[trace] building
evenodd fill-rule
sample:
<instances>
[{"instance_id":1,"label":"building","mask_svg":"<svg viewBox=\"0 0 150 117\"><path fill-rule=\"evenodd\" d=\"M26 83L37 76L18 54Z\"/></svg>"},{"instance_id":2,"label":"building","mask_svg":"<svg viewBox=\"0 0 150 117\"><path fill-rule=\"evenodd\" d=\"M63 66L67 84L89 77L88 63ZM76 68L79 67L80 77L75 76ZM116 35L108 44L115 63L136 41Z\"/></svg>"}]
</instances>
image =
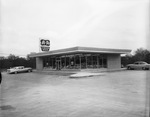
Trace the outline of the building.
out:
<instances>
[{"instance_id":1,"label":"building","mask_svg":"<svg viewBox=\"0 0 150 117\"><path fill-rule=\"evenodd\" d=\"M69 48L56 50L45 52L35 53L29 54L29 57L35 57L36 59L36 69L39 70L47 69L52 70L58 70L75 69L79 69L77 70L84 69L99 69L103 68L112 69L117 69L121 68L121 54L127 54L131 52L131 50L125 49L111 49L101 48L83 47L71 47L73 48Z\"/></svg>"}]
</instances>

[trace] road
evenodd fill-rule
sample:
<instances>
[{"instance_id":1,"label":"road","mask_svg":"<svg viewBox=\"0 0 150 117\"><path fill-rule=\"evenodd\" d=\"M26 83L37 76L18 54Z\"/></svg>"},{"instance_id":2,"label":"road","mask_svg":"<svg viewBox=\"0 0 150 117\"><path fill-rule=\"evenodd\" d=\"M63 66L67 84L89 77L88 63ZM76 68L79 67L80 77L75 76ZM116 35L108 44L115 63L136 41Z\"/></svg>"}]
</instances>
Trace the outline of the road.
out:
<instances>
[{"instance_id":1,"label":"road","mask_svg":"<svg viewBox=\"0 0 150 117\"><path fill-rule=\"evenodd\" d=\"M1 117L146 117L145 114L147 100L146 99L146 91L147 93L146 81L149 75L150 75L150 71L136 71L130 70L132 71L126 71L112 72L106 73L101 76L88 77L82 78L69 78L69 76L50 75L35 73L9 74L3 73L3 79L1 87L0 98L0 102L1 104L0 109L0 113Z\"/></svg>"}]
</instances>

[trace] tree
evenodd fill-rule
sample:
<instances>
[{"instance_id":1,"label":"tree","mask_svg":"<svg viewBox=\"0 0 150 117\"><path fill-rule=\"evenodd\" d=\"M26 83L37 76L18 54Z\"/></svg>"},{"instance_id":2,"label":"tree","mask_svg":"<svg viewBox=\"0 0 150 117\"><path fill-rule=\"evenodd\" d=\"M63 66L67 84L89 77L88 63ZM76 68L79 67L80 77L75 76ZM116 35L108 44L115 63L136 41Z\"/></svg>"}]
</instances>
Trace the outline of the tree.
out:
<instances>
[{"instance_id":1,"label":"tree","mask_svg":"<svg viewBox=\"0 0 150 117\"><path fill-rule=\"evenodd\" d=\"M16 56L12 54L11 53L8 57L9 60L14 60L19 58L19 56Z\"/></svg>"},{"instance_id":2,"label":"tree","mask_svg":"<svg viewBox=\"0 0 150 117\"><path fill-rule=\"evenodd\" d=\"M28 59L13 55L13 54L8 55L10 56L3 58L5 59L0 59L0 69L7 69L11 67L18 66L22 66L35 68L36 67L35 62L35 58L28 58Z\"/></svg>"},{"instance_id":3,"label":"tree","mask_svg":"<svg viewBox=\"0 0 150 117\"><path fill-rule=\"evenodd\" d=\"M133 63L137 61L144 61L150 64L150 51L149 51L146 49L140 48L136 50L134 55L127 55L121 58L121 63L125 66L128 64Z\"/></svg>"},{"instance_id":4,"label":"tree","mask_svg":"<svg viewBox=\"0 0 150 117\"><path fill-rule=\"evenodd\" d=\"M150 54L149 56L150 52L148 50L141 48L137 49L135 52L134 59L137 61L144 61L149 63L149 58Z\"/></svg>"}]
</instances>

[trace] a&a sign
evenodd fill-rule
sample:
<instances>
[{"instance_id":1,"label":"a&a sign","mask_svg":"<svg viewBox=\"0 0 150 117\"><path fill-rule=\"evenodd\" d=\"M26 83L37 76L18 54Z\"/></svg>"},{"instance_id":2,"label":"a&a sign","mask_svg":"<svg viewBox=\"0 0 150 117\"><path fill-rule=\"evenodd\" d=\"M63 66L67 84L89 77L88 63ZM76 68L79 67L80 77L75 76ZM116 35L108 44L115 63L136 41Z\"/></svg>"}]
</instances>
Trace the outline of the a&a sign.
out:
<instances>
[{"instance_id":1,"label":"a&a sign","mask_svg":"<svg viewBox=\"0 0 150 117\"><path fill-rule=\"evenodd\" d=\"M46 39L40 39L40 51L49 51L50 49L50 40Z\"/></svg>"}]
</instances>

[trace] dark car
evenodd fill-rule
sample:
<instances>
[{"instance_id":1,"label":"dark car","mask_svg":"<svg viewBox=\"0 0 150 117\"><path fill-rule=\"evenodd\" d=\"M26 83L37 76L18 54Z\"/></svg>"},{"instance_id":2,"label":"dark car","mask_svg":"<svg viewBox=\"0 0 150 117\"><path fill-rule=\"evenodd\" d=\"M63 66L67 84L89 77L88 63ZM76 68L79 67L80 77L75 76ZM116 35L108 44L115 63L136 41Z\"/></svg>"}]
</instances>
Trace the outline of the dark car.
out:
<instances>
[{"instance_id":1,"label":"dark car","mask_svg":"<svg viewBox=\"0 0 150 117\"><path fill-rule=\"evenodd\" d=\"M134 64L128 64L127 67L128 70L135 69L149 70L150 68L150 64L147 63L143 61L138 61L136 62L132 63Z\"/></svg>"}]
</instances>

